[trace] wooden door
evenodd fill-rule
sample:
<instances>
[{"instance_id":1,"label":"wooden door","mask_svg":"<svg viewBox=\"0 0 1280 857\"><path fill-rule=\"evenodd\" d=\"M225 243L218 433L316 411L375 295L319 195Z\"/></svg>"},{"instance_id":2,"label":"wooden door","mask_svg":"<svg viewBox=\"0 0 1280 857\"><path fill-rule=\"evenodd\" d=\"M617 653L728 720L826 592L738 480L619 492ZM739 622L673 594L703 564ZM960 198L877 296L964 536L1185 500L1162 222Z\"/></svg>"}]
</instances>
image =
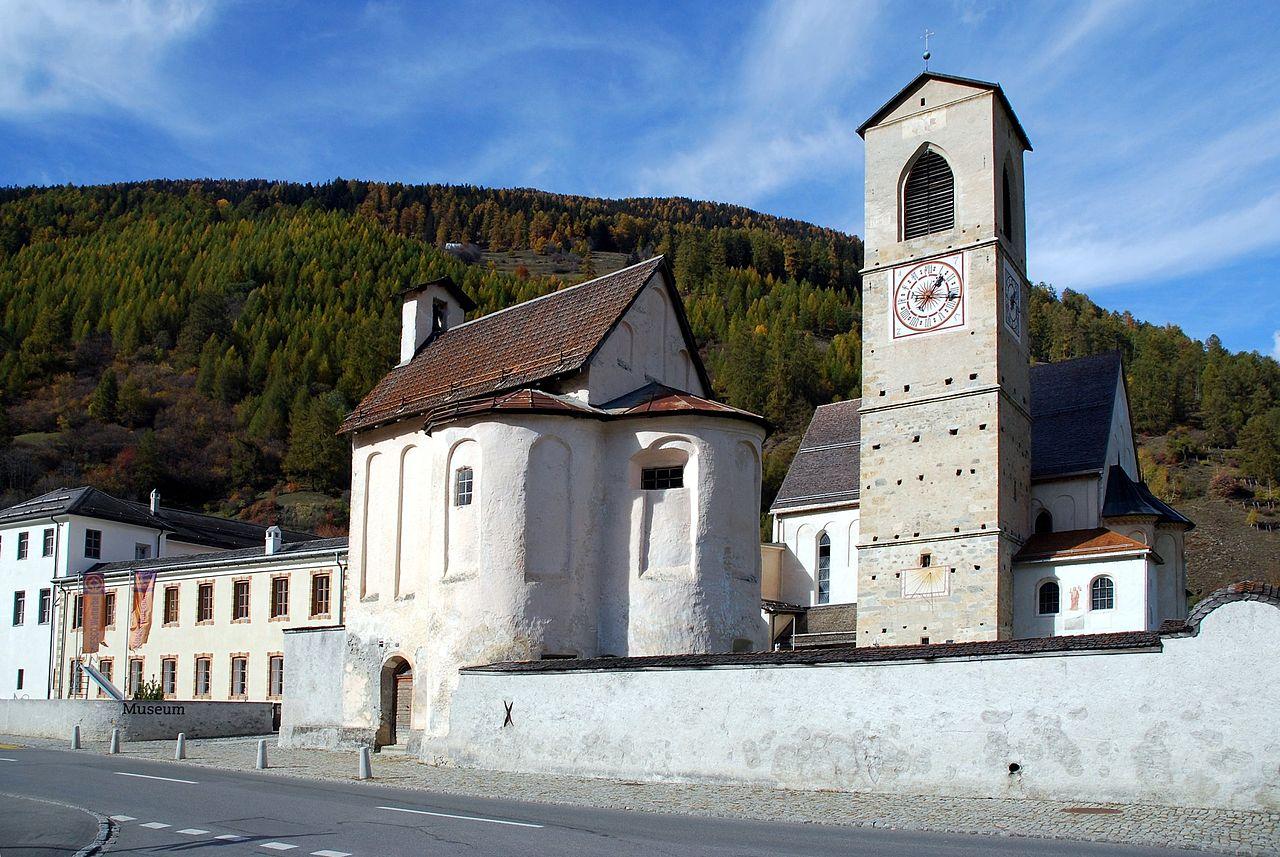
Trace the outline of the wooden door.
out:
<instances>
[{"instance_id":1,"label":"wooden door","mask_svg":"<svg viewBox=\"0 0 1280 857\"><path fill-rule=\"evenodd\" d=\"M411 726L413 682L412 671L410 665L404 664L396 671L394 686L394 716L392 742L396 744L402 743L408 736Z\"/></svg>"}]
</instances>

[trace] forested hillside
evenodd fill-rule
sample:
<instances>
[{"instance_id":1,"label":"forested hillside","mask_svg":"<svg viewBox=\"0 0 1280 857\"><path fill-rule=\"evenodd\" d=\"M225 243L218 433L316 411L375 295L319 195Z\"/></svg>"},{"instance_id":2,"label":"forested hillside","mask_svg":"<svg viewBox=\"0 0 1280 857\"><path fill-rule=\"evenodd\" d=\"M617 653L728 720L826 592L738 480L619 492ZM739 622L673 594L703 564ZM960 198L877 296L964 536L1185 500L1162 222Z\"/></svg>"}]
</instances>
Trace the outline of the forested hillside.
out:
<instances>
[{"instance_id":1,"label":"forested hillside","mask_svg":"<svg viewBox=\"0 0 1280 857\"><path fill-rule=\"evenodd\" d=\"M777 486L814 405L857 394L860 366L859 240L853 236L732 206L681 199L604 200L521 190L383 184L340 180L318 186L256 181L153 182L95 187L0 190L0 397L0 491L4 502L58 485L86 483L139 498L157 484L172 501L337 533L344 528L348 445L332 433L340 418L393 363L398 333L399 289L448 273L488 312L656 253L668 254L717 392L734 405L762 413L777 425L766 459L766 504ZM1172 436L1147 456L1153 482L1169 497L1198 490L1179 468L1225 449L1220 469L1239 481L1238 502L1261 503L1254 523L1269 521L1267 486L1280 478L1280 366L1259 354L1228 354L1216 340L1200 344L1177 330L1102 311L1081 295L1040 286L1032 292L1031 329L1036 360L1054 360L1117 348L1125 353L1136 426L1142 433Z\"/></svg>"}]
</instances>

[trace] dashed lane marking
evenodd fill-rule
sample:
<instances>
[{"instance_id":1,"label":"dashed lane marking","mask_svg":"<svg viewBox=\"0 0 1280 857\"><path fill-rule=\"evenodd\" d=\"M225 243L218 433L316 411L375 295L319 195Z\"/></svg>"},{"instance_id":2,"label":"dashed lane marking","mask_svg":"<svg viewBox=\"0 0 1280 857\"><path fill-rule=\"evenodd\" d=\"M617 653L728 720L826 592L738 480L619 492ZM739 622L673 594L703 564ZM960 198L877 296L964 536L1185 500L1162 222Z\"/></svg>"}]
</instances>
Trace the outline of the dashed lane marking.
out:
<instances>
[{"instance_id":1,"label":"dashed lane marking","mask_svg":"<svg viewBox=\"0 0 1280 857\"><path fill-rule=\"evenodd\" d=\"M136 820L136 818L131 816L123 815L114 815L110 816L111 820L119 822L127 822Z\"/></svg>"},{"instance_id":2,"label":"dashed lane marking","mask_svg":"<svg viewBox=\"0 0 1280 857\"><path fill-rule=\"evenodd\" d=\"M260 847L275 850L289 850L297 848L297 846L293 844L278 842L267 842L265 843L260 843Z\"/></svg>"},{"instance_id":3,"label":"dashed lane marking","mask_svg":"<svg viewBox=\"0 0 1280 857\"><path fill-rule=\"evenodd\" d=\"M114 772L118 775L130 777L147 779L186 784L199 784L195 781L157 776L148 775L126 772Z\"/></svg>"},{"instance_id":4,"label":"dashed lane marking","mask_svg":"<svg viewBox=\"0 0 1280 857\"><path fill-rule=\"evenodd\" d=\"M180 834L191 835L202 835L207 834L211 831L195 828L187 828L176 831Z\"/></svg>"},{"instance_id":5,"label":"dashed lane marking","mask_svg":"<svg viewBox=\"0 0 1280 857\"><path fill-rule=\"evenodd\" d=\"M543 825L530 823L474 816L457 815L406 808L386 806L379 806L378 809L452 819L490 823L513 826L541 829Z\"/></svg>"},{"instance_id":6,"label":"dashed lane marking","mask_svg":"<svg viewBox=\"0 0 1280 857\"><path fill-rule=\"evenodd\" d=\"M246 836L230 834L216 835L215 839L219 840L235 842L245 841L249 838Z\"/></svg>"},{"instance_id":7,"label":"dashed lane marking","mask_svg":"<svg viewBox=\"0 0 1280 857\"><path fill-rule=\"evenodd\" d=\"M165 823L153 822L147 822L140 825L141 827L158 830L161 829L169 828L171 825Z\"/></svg>"},{"instance_id":8,"label":"dashed lane marking","mask_svg":"<svg viewBox=\"0 0 1280 857\"><path fill-rule=\"evenodd\" d=\"M331 850L320 850L315 852L311 852L311 857L351 857L351 853Z\"/></svg>"},{"instance_id":9,"label":"dashed lane marking","mask_svg":"<svg viewBox=\"0 0 1280 857\"><path fill-rule=\"evenodd\" d=\"M19 760L12 758L0 758L0 761L7 762L16 762Z\"/></svg>"}]
</instances>

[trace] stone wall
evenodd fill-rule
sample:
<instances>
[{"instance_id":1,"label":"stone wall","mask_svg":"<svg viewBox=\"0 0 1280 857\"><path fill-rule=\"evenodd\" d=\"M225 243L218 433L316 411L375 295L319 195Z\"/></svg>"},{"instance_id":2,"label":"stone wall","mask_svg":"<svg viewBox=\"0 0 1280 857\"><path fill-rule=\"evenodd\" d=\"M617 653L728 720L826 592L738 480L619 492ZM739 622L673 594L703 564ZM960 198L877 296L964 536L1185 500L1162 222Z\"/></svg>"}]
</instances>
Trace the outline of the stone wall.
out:
<instances>
[{"instance_id":1,"label":"stone wall","mask_svg":"<svg viewBox=\"0 0 1280 857\"><path fill-rule=\"evenodd\" d=\"M1280 592L1256 585L1214 602L1216 609L1177 631L889 649L848 650L843 664L833 652L640 660L635 662L515 665L466 671L454 696L448 754L457 764L488 769L657 780L730 781L803 789L1126 802L1280 810L1279 740L1274 733L1274 712L1280 709L1280 664L1273 655L1280 636Z\"/></svg>"},{"instance_id":2,"label":"stone wall","mask_svg":"<svg viewBox=\"0 0 1280 857\"><path fill-rule=\"evenodd\" d=\"M112 728L120 727L122 741L137 741L173 739L181 732L192 738L210 738L270 734L273 727L273 703L164 700L160 701L61 700L0 700L0 734L69 740L74 726L79 725L84 741L106 741Z\"/></svg>"}]
</instances>

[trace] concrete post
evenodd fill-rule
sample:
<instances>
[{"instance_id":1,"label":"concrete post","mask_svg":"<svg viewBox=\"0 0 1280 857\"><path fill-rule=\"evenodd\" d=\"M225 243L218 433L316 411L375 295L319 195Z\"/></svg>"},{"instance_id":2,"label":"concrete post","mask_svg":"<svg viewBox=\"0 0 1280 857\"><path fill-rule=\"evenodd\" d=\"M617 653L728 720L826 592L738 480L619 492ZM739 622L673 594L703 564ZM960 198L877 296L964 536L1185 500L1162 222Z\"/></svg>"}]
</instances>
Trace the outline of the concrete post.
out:
<instances>
[{"instance_id":1,"label":"concrete post","mask_svg":"<svg viewBox=\"0 0 1280 857\"><path fill-rule=\"evenodd\" d=\"M182 760L186 758L186 742L185 733L178 733L176 743L174 760Z\"/></svg>"},{"instance_id":2,"label":"concrete post","mask_svg":"<svg viewBox=\"0 0 1280 857\"><path fill-rule=\"evenodd\" d=\"M365 780L372 778L370 755L370 751L368 747L361 747L359 753L359 764L358 779Z\"/></svg>"},{"instance_id":3,"label":"concrete post","mask_svg":"<svg viewBox=\"0 0 1280 857\"><path fill-rule=\"evenodd\" d=\"M268 765L267 758L267 743L265 739L259 739L257 743L257 748L256 769L267 769Z\"/></svg>"},{"instance_id":4,"label":"concrete post","mask_svg":"<svg viewBox=\"0 0 1280 857\"><path fill-rule=\"evenodd\" d=\"M109 754L118 754L120 751L120 732L119 728L112 728L108 753Z\"/></svg>"},{"instance_id":5,"label":"concrete post","mask_svg":"<svg viewBox=\"0 0 1280 857\"><path fill-rule=\"evenodd\" d=\"M71 738L71 750L77 750L81 749L81 739L80 726L77 724L73 726Z\"/></svg>"}]
</instances>

